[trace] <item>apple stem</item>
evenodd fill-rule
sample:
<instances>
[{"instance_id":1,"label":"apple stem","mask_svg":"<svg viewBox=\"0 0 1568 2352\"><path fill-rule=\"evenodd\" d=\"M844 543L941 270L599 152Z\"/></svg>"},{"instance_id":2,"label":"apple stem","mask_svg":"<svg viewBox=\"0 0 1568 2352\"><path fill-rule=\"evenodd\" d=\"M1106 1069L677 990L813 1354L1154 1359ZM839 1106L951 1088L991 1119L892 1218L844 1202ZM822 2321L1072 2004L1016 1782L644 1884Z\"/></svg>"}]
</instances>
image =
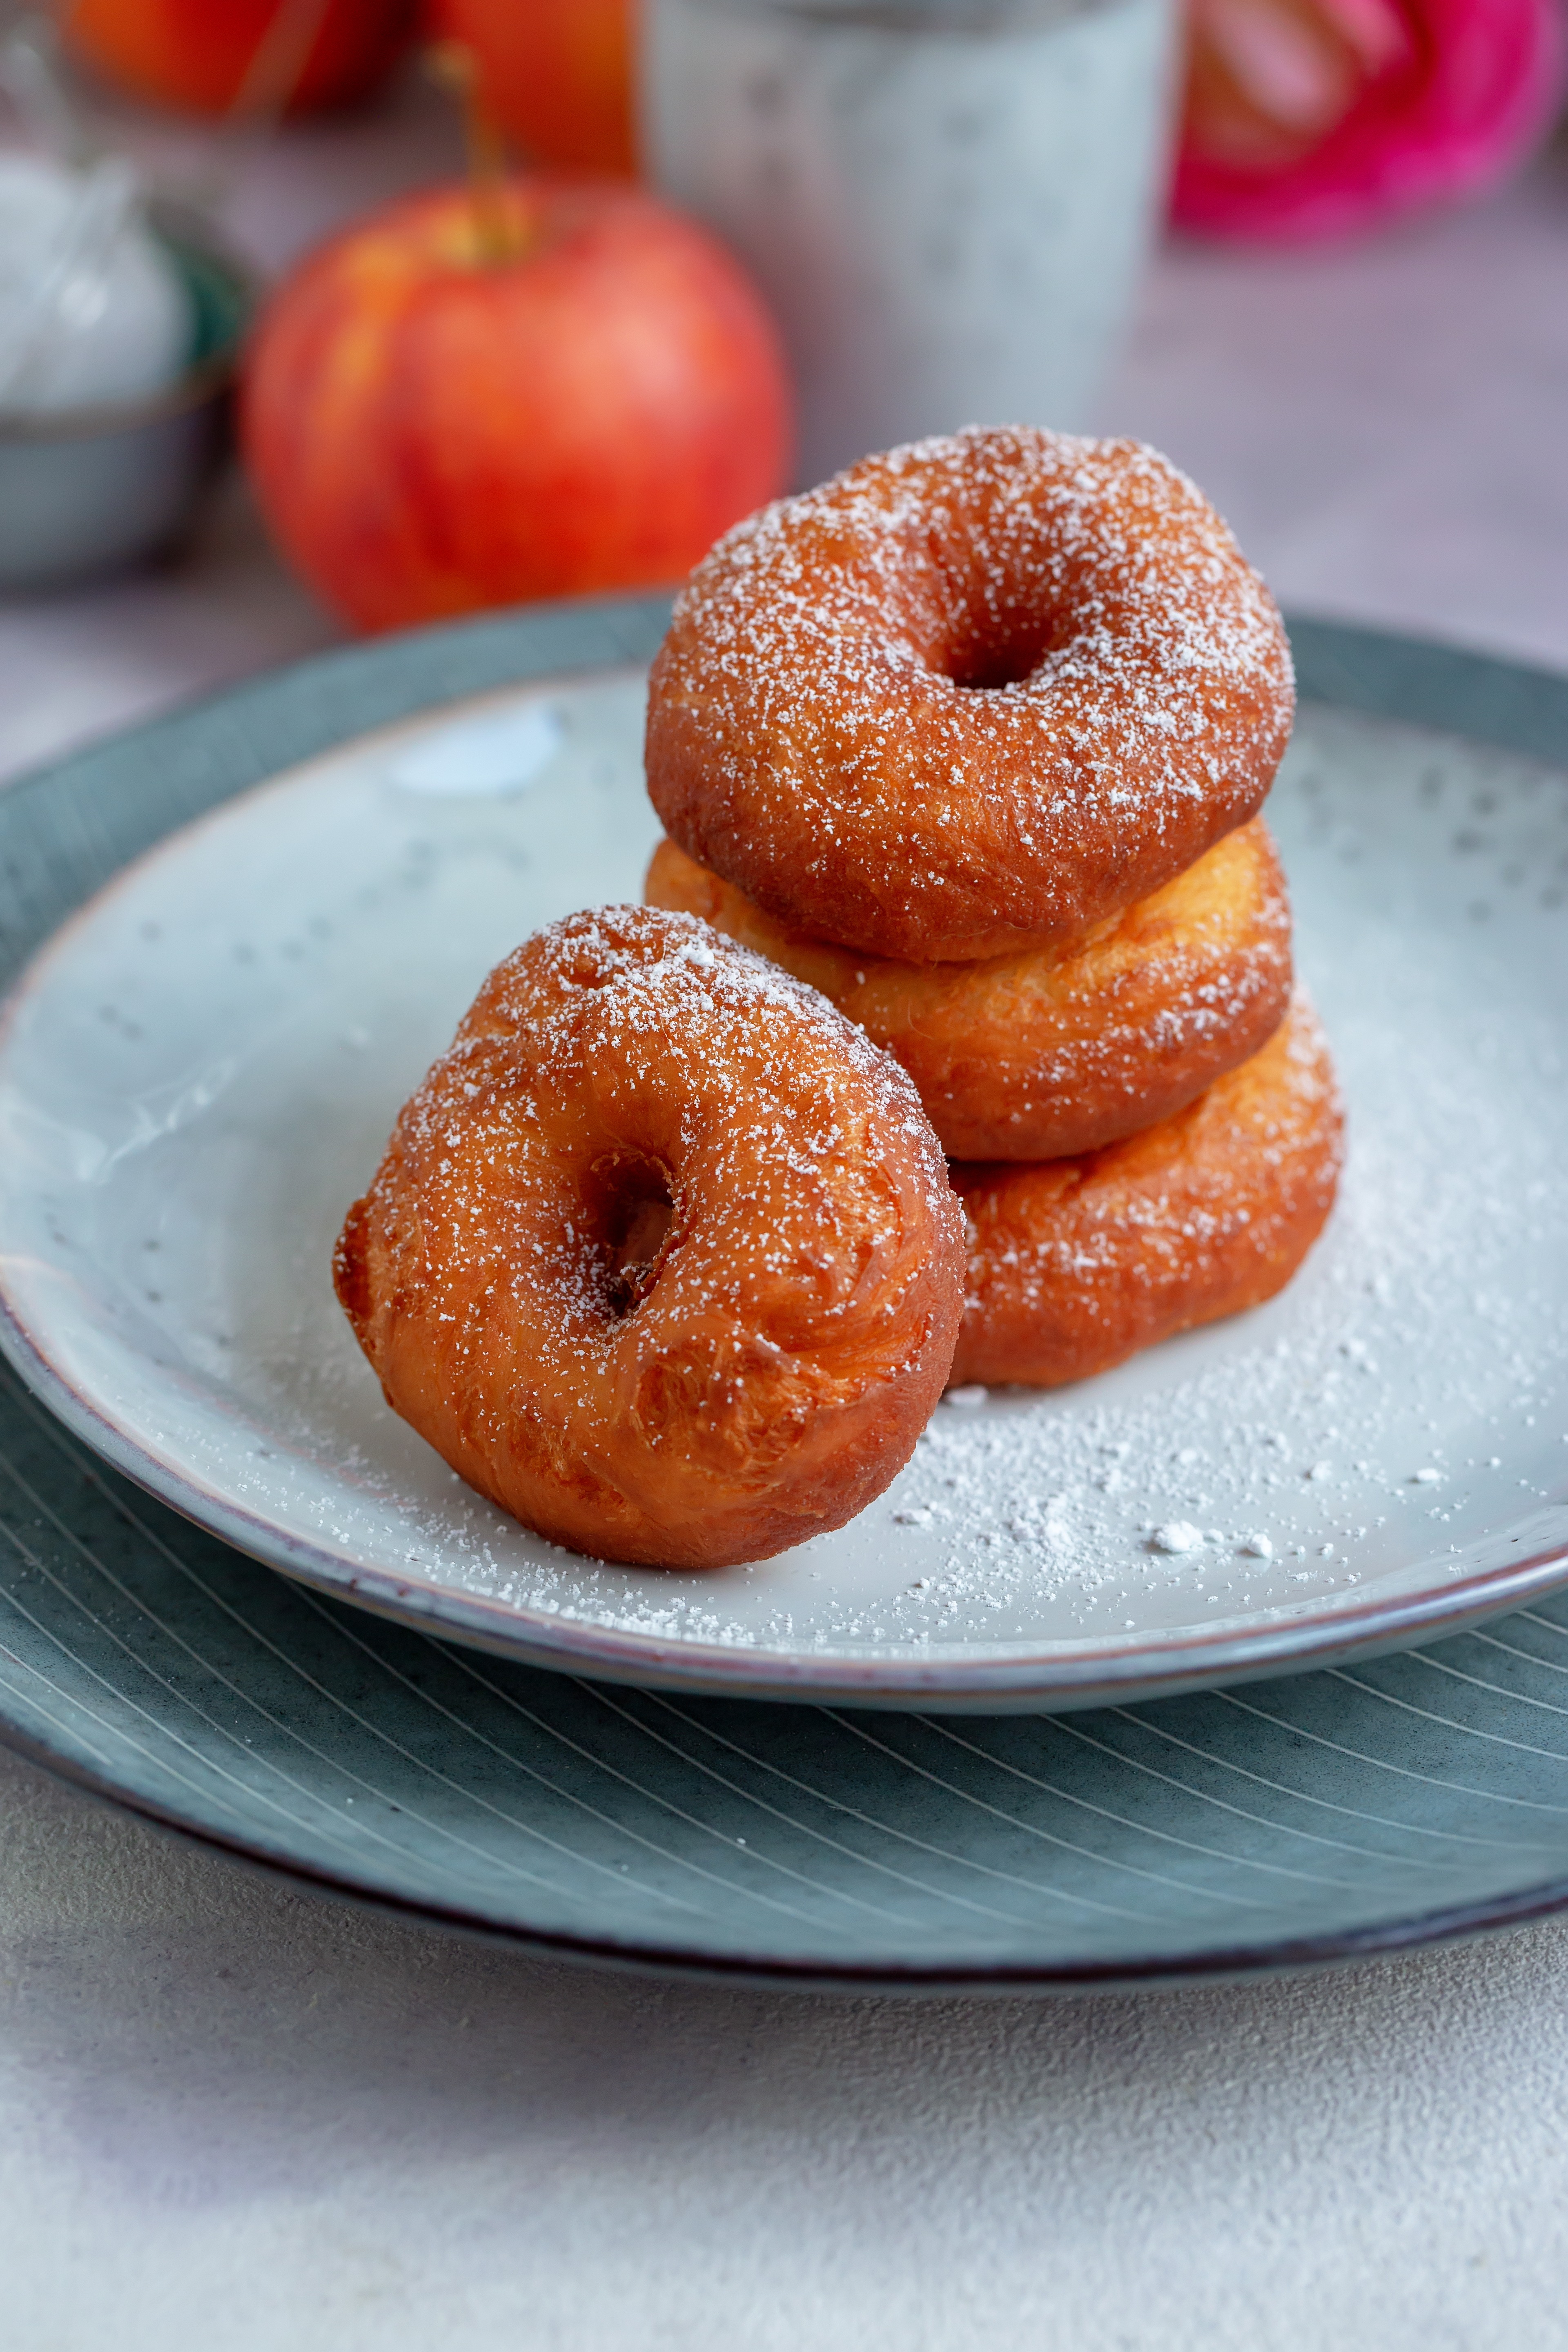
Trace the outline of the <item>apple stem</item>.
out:
<instances>
[{"instance_id":1,"label":"apple stem","mask_svg":"<svg viewBox=\"0 0 1568 2352\"><path fill-rule=\"evenodd\" d=\"M481 262L491 267L516 261L525 248L522 226L508 176L506 142L499 123L487 101L479 62L468 44L454 40L438 43L429 53L428 64L432 78L461 104L476 243Z\"/></svg>"}]
</instances>

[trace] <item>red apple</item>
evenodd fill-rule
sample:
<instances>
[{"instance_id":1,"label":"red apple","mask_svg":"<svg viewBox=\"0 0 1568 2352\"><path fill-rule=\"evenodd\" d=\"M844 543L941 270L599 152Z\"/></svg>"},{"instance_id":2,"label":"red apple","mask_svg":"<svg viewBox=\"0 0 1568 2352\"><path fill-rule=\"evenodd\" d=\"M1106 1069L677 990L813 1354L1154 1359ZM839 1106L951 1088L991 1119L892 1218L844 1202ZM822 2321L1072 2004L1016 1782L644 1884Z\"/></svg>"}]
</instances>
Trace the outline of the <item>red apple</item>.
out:
<instances>
[{"instance_id":1,"label":"red apple","mask_svg":"<svg viewBox=\"0 0 1568 2352\"><path fill-rule=\"evenodd\" d=\"M432 26L439 35L464 42L477 60L486 105L531 162L558 168L631 176L637 171L633 90L634 0L431 0Z\"/></svg>"},{"instance_id":2,"label":"red apple","mask_svg":"<svg viewBox=\"0 0 1568 2352\"><path fill-rule=\"evenodd\" d=\"M272 299L253 342L243 398L242 436L255 486L276 538L308 581L355 625L381 629L516 601L668 583L679 580L723 530L783 488L789 455L789 396L776 335L748 280L705 230L630 185L526 177L495 189L517 251L494 259L495 229L468 187L444 188L390 205L314 254Z\"/></svg>"},{"instance_id":3,"label":"red apple","mask_svg":"<svg viewBox=\"0 0 1568 2352\"><path fill-rule=\"evenodd\" d=\"M263 106L285 102L291 111L335 106L362 97L379 80L405 45L415 14L415 0L75 0L60 12L68 46L105 78L148 100L207 113L226 112L242 95ZM270 36L270 53L257 61Z\"/></svg>"}]
</instances>

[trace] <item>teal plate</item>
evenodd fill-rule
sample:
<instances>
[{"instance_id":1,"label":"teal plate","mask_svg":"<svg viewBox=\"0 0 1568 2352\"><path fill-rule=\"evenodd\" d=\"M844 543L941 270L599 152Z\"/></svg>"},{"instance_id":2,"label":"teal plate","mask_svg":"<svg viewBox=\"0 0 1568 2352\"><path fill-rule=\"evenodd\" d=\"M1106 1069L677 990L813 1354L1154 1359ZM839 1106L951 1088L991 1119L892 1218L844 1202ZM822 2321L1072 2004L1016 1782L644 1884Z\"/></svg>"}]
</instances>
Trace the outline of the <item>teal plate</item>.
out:
<instances>
[{"instance_id":1,"label":"teal plate","mask_svg":"<svg viewBox=\"0 0 1568 2352\"><path fill-rule=\"evenodd\" d=\"M1302 1964L1502 1925L1568 1905L1568 1601L1549 1598L1426 1649L1218 1691L1054 1717L864 1714L601 1685L460 1648L293 1585L197 1528L108 1467L5 1371L0 1373L0 1735L79 1784L226 1850L367 1900L585 1958L816 1983L1062 1987ZM645 656L662 625L654 602L567 609L341 653L84 755L0 798L0 986L68 913L134 855L206 807L363 728L521 677ZM1305 690L1323 702L1437 727L1561 765L1568 737L1568 685L1507 667L1356 631L1302 624L1293 632Z\"/></svg>"}]
</instances>

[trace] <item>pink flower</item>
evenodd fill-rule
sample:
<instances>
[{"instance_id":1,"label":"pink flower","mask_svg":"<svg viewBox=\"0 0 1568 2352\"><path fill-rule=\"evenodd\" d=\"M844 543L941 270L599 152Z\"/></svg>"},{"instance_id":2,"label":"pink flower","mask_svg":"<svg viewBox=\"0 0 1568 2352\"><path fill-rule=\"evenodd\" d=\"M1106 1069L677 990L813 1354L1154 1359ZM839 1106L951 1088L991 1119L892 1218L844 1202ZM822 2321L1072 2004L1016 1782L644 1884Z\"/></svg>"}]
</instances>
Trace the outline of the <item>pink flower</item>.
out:
<instances>
[{"instance_id":1,"label":"pink flower","mask_svg":"<svg viewBox=\"0 0 1568 2352\"><path fill-rule=\"evenodd\" d=\"M1181 226L1216 235L1291 242L1352 233L1401 213L1468 193L1500 176L1549 128L1562 93L1564 45L1560 0L1190 0L1187 102L1172 209Z\"/></svg>"}]
</instances>

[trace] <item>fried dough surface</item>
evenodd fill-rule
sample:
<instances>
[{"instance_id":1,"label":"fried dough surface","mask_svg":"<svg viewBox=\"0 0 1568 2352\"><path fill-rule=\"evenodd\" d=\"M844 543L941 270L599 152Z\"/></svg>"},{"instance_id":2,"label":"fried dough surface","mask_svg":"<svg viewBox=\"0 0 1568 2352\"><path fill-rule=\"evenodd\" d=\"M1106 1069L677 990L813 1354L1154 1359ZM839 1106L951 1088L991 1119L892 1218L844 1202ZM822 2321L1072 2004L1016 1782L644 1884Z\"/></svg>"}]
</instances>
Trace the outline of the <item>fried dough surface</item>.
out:
<instances>
[{"instance_id":1,"label":"fried dough surface","mask_svg":"<svg viewBox=\"0 0 1568 2352\"><path fill-rule=\"evenodd\" d=\"M1221 1076L1258 1052L1285 1015L1291 990L1290 915L1284 880L1271 836L1260 817L1227 836L1175 880L1076 944L971 963L916 964L860 955L779 923L667 839L654 853L644 894L651 905L692 912L820 990L909 1071L945 1150L952 1159L1037 1160L1092 1150L1178 1112Z\"/></svg>"},{"instance_id":2,"label":"fried dough surface","mask_svg":"<svg viewBox=\"0 0 1568 2352\"><path fill-rule=\"evenodd\" d=\"M1207 501L1168 461L1142 445L1015 428L976 428L866 458L819 488L769 507L726 534L690 576L652 670L647 738L648 791L672 840L777 920L868 953L912 961L973 961L1076 939L1172 880L1260 807L1289 735L1294 693L1288 644L1272 599Z\"/></svg>"},{"instance_id":3,"label":"fried dough surface","mask_svg":"<svg viewBox=\"0 0 1568 2352\"><path fill-rule=\"evenodd\" d=\"M492 971L448 1049L404 1109L370 1191L350 1209L334 1260L336 1290L390 1402L473 1486L550 1539L606 1559L700 1568L763 1558L848 1520L902 1467L946 1380L963 1302L963 1223L936 1139L905 1075L816 993L689 916L614 906L551 926Z\"/></svg>"},{"instance_id":4,"label":"fried dough surface","mask_svg":"<svg viewBox=\"0 0 1568 2352\"><path fill-rule=\"evenodd\" d=\"M954 1381L1056 1386L1104 1370L1163 1339L1266 1301L1289 1282L1320 1233L1333 1202L1342 1150L1342 1111L1326 1043L1315 1014L1300 991L1286 1021L1264 1049L1175 1117L1092 1155L1023 1167L954 1165L950 1171L969 1221L966 1308L952 1374Z\"/></svg>"}]
</instances>

